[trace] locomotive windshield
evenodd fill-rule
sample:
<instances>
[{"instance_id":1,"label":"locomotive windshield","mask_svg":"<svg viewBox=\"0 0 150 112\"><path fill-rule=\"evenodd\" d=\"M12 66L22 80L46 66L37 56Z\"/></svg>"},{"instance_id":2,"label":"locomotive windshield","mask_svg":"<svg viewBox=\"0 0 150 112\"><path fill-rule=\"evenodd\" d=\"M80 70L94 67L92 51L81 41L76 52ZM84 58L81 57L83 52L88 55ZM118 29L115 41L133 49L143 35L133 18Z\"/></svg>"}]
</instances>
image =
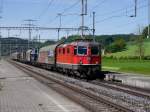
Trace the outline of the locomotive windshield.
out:
<instances>
[{"instance_id":1,"label":"locomotive windshield","mask_svg":"<svg viewBox=\"0 0 150 112\"><path fill-rule=\"evenodd\" d=\"M78 54L81 55L86 55L87 53L87 47L82 46L78 46Z\"/></svg>"},{"instance_id":2,"label":"locomotive windshield","mask_svg":"<svg viewBox=\"0 0 150 112\"><path fill-rule=\"evenodd\" d=\"M91 49L91 54L94 55L98 55L99 53L99 48L96 46L92 46Z\"/></svg>"}]
</instances>

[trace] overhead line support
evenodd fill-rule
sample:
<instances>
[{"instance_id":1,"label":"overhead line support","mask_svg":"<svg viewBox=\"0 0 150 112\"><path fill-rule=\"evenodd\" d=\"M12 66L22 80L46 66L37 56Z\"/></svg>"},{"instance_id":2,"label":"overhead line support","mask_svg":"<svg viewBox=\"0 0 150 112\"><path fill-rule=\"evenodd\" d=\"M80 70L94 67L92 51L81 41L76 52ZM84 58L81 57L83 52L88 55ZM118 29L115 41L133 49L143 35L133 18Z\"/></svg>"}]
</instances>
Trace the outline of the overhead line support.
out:
<instances>
[{"instance_id":1,"label":"overhead line support","mask_svg":"<svg viewBox=\"0 0 150 112\"><path fill-rule=\"evenodd\" d=\"M34 26L32 22L37 20L27 19L29 20L23 20L28 22L28 25L27 23L29 30L28 28L29 32L29 36L28 45L28 50L30 47L31 35L32 32L30 31L32 31L31 26Z\"/></svg>"},{"instance_id":2,"label":"overhead line support","mask_svg":"<svg viewBox=\"0 0 150 112\"><path fill-rule=\"evenodd\" d=\"M93 12L93 37L95 43L95 12Z\"/></svg>"},{"instance_id":3,"label":"overhead line support","mask_svg":"<svg viewBox=\"0 0 150 112\"><path fill-rule=\"evenodd\" d=\"M150 0L148 0L148 34L147 38L150 38Z\"/></svg>"},{"instance_id":4,"label":"overhead line support","mask_svg":"<svg viewBox=\"0 0 150 112\"><path fill-rule=\"evenodd\" d=\"M81 22L81 37L84 38L84 16L87 15L87 0L82 0L81 3L82 1L82 5L81 12L82 10L81 15L81 19L82 17Z\"/></svg>"}]
</instances>

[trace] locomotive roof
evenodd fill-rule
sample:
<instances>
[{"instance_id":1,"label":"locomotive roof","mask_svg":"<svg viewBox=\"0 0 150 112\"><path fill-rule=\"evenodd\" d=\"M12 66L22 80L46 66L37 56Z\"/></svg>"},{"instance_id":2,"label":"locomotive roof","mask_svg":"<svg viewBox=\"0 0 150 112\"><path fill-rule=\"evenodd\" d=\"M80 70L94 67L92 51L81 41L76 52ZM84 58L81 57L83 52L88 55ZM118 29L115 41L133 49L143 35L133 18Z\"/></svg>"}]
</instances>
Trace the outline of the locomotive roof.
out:
<instances>
[{"instance_id":1,"label":"locomotive roof","mask_svg":"<svg viewBox=\"0 0 150 112\"><path fill-rule=\"evenodd\" d=\"M50 45L40 48L40 51L45 51L54 50L56 48L57 44L52 44L54 45Z\"/></svg>"},{"instance_id":2,"label":"locomotive roof","mask_svg":"<svg viewBox=\"0 0 150 112\"><path fill-rule=\"evenodd\" d=\"M98 42L88 41L76 41L74 42L68 43L59 45L59 47L64 47L69 45L76 46L95 46L100 44Z\"/></svg>"},{"instance_id":3,"label":"locomotive roof","mask_svg":"<svg viewBox=\"0 0 150 112\"><path fill-rule=\"evenodd\" d=\"M74 46L92 46L99 45L99 43L98 42L88 41L76 41L74 42L62 44L59 45L57 44L50 45L40 48L39 52L44 51L54 50L56 47L58 45L58 47L64 47L69 45Z\"/></svg>"}]
</instances>

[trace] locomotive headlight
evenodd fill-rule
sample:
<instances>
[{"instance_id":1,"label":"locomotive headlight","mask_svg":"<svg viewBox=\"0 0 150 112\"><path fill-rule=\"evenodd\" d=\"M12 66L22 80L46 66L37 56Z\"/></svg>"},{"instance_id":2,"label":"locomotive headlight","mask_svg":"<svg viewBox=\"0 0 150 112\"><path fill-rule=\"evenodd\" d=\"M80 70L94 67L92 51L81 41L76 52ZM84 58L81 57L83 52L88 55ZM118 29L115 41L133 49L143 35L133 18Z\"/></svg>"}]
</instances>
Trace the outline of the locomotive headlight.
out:
<instances>
[{"instance_id":1,"label":"locomotive headlight","mask_svg":"<svg viewBox=\"0 0 150 112\"><path fill-rule=\"evenodd\" d=\"M96 61L96 64L98 64L98 61Z\"/></svg>"},{"instance_id":2,"label":"locomotive headlight","mask_svg":"<svg viewBox=\"0 0 150 112\"><path fill-rule=\"evenodd\" d=\"M90 63L91 60L91 57L87 57L87 59Z\"/></svg>"},{"instance_id":3,"label":"locomotive headlight","mask_svg":"<svg viewBox=\"0 0 150 112\"><path fill-rule=\"evenodd\" d=\"M83 63L80 59L80 64L84 64Z\"/></svg>"}]
</instances>

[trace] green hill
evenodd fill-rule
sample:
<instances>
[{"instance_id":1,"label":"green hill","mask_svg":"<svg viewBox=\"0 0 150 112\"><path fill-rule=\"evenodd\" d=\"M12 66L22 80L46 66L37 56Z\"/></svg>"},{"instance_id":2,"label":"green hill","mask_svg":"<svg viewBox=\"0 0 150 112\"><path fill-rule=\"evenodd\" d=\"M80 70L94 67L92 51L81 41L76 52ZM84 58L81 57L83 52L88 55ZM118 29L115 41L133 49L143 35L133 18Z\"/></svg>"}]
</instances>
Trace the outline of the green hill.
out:
<instances>
[{"instance_id":1,"label":"green hill","mask_svg":"<svg viewBox=\"0 0 150 112\"><path fill-rule=\"evenodd\" d=\"M137 47L136 43L130 42L127 44L127 46L126 50L125 50L121 52L114 53L108 54L105 56L104 57L102 63L103 61L102 65L102 69L104 70L115 71L124 72L135 73L147 75L150 75L150 68L149 70L150 62L150 39L146 39L144 42L144 49L145 47L144 56L145 56L144 59L146 58L146 60L141 60L137 59L137 55L138 56L136 52L137 51ZM109 57L111 58L108 58Z\"/></svg>"},{"instance_id":2,"label":"green hill","mask_svg":"<svg viewBox=\"0 0 150 112\"><path fill-rule=\"evenodd\" d=\"M119 58L120 57L130 57L137 56L137 52L136 52L138 48L137 47L136 43L130 42L129 44L128 42L126 49L123 51L115 53L107 54L106 57L110 57L111 56ZM150 56L150 39L146 39L144 42L144 56Z\"/></svg>"}]
</instances>

